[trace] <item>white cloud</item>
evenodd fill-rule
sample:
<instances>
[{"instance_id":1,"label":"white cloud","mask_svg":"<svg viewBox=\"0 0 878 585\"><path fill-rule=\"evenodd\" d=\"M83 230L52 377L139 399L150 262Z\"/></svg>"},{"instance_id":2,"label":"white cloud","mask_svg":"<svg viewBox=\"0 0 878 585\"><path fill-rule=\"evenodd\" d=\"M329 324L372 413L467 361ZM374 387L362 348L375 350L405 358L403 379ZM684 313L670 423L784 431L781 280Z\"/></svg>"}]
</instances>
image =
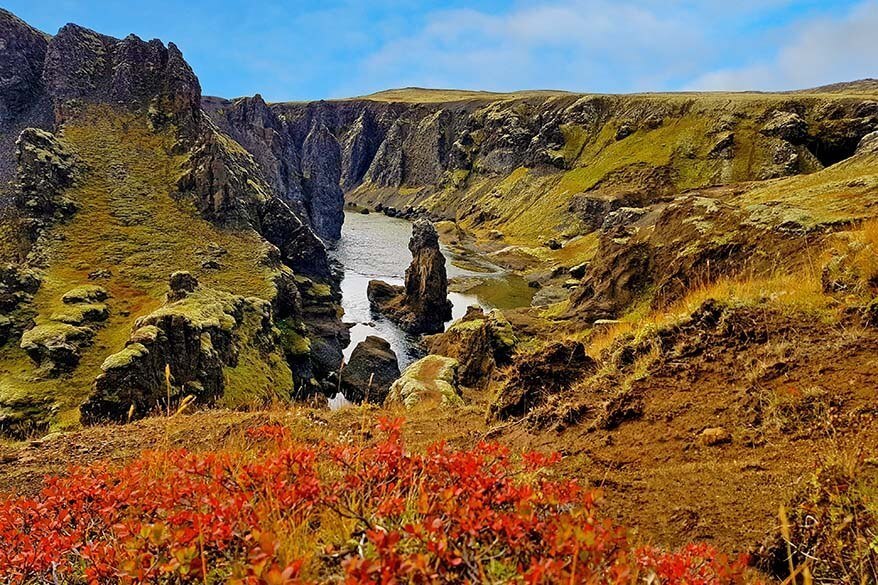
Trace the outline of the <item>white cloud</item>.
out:
<instances>
[{"instance_id":1,"label":"white cloud","mask_svg":"<svg viewBox=\"0 0 878 585\"><path fill-rule=\"evenodd\" d=\"M878 0L868 0L858 5L847 13L835 18L817 18L793 25L789 31L787 42L782 44L772 58L743 67L723 69L702 75L689 84L691 89L708 90L738 90L751 89L772 90L806 88L841 81L848 81L860 78L878 76Z\"/></svg>"},{"instance_id":2,"label":"white cloud","mask_svg":"<svg viewBox=\"0 0 878 585\"><path fill-rule=\"evenodd\" d=\"M433 13L421 29L385 44L379 51L366 57L362 63L363 79L350 80L353 86L371 85L376 89L392 85L417 85L505 90L538 87L590 90L598 88L619 90L646 89L665 84L674 77L693 75L708 44L704 35L685 11L670 12L665 4L647 0L636 2L615 2L611 0L556 0L552 2L523 4L505 13L495 14L469 9Z\"/></svg>"}]
</instances>

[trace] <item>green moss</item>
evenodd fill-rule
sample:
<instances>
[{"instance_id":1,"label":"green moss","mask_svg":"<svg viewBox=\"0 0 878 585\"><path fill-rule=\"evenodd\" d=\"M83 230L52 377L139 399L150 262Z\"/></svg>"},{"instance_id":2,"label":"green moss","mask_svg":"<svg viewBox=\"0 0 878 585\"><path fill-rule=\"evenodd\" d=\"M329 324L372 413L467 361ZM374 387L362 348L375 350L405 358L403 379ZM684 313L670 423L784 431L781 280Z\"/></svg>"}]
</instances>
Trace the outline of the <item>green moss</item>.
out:
<instances>
[{"instance_id":1,"label":"green moss","mask_svg":"<svg viewBox=\"0 0 878 585\"><path fill-rule=\"evenodd\" d=\"M462 405L463 402L455 386L458 363L455 359L437 355L429 355L412 364L403 372L401 377L392 385L385 404L403 404L407 409L419 406L439 404L444 405Z\"/></svg>"},{"instance_id":2,"label":"green moss","mask_svg":"<svg viewBox=\"0 0 878 585\"><path fill-rule=\"evenodd\" d=\"M284 320L278 324L279 336L280 342L285 351L292 356L301 357L305 357L309 355L311 350L311 340L303 333L303 327L293 323L288 320Z\"/></svg>"},{"instance_id":3,"label":"green moss","mask_svg":"<svg viewBox=\"0 0 878 585\"><path fill-rule=\"evenodd\" d=\"M81 285L66 292L62 297L63 303L77 303L99 301L105 300L109 295L105 288L97 285Z\"/></svg>"},{"instance_id":4,"label":"green moss","mask_svg":"<svg viewBox=\"0 0 878 585\"><path fill-rule=\"evenodd\" d=\"M164 303L170 274L177 270L188 270L198 278L202 286L270 299L274 294L271 269L260 264L265 242L253 231L220 228L201 218L192 200L174 196L186 157L175 153L175 129L152 132L144 117L115 111L105 106L88 106L81 115L66 122L60 136L85 169L76 185L63 194L80 206L69 222L57 225L44 253L51 259L33 303L38 325L69 312L71 305L61 301L63 295L89 281L89 273L101 270L109 276L98 283L109 292L109 318L95 333L92 345L83 349L79 366L66 378L34 380L34 364L17 344L9 343L0 349L0 404L19 388L35 399L51 398L62 412L76 407L90 394L92 384L108 354L124 347L137 317L151 313ZM214 242L225 250L222 270L202 270L203 256L198 252L205 242ZM237 148L232 140L227 146Z\"/></svg>"},{"instance_id":5,"label":"green moss","mask_svg":"<svg viewBox=\"0 0 878 585\"><path fill-rule=\"evenodd\" d=\"M101 369L105 372L114 369L124 368L128 366L136 360L141 358L149 353L146 347L140 343L132 343L120 351L107 357L101 365Z\"/></svg>"}]
</instances>

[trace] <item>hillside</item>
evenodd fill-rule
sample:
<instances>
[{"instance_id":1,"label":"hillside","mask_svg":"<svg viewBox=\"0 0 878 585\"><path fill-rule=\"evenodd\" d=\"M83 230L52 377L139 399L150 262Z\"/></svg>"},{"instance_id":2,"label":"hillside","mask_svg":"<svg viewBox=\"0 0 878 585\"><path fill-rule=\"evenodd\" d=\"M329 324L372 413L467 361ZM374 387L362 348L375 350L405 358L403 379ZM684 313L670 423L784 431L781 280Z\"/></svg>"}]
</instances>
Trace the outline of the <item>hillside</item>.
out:
<instances>
[{"instance_id":1,"label":"hillside","mask_svg":"<svg viewBox=\"0 0 878 585\"><path fill-rule=\"evenodd\" d=\"M308 394L340 360L347 333L338 320L325 246L309 227L317 222L300 207L307 194L297 201L272 191L249 153L218 130L201 113L199 82L174 45L128 37L120 41L71 24L52 37L38 33L5 11L0 18L6 44L20 50L5 52L5 66L32 71L33 75L3 89L4 142L15 150L3 153L4 167L15 173L2 207L2 321L0 331L0 428L14 436L79 425L80 418L97 421L147 415L165 395L165 366L169 365L175 403L187 395L204 404L251 405Z\"/></svg>"},{"instance_id":2,"label":"hillside","mask_svg":"<svg viewBox=\"0 0 878 585\"><path fill-rule=\"evenodd\" d=\"M268 103L259 95L234 99L202 96L198 78L174 43L110 37L72 24L49 36L0 9L0 491L0 525L25 526L31 510L48 510L36 530L0 530L0 549L28 546L34 555L0 556L0 577L11 566L22 583L37 583L58 569L73 581L89 574L130 578L142 558L146 581L240 578L244 582L304 582L408 577L417 582L574 581L591 554L594 579L661 582L744 582L801 576L819 583L858 583L878 579L878 408L878 85L869 79L789 92L596 94L404 88L343 100ZM400 288L358 271L371 288L392 296L428 288L437 334L402 333L418 361L405 369L386 340L369 337L344 355L352 336L343 309L343 265L334 257L346 211L423 221L401 253L414 260ZM491 299L441 328L451 293L476 291L495 276ZM168 506L156 508L134 487L148 478ZM484 496L483 507L464 507L460 481ZM76 506L89 521L73 530L66 506ZM748 570L718 552L750 554ZM404 296L386 300L407 319ZM510 449L499 468L483 458ZM105 506L90 507L92 480ZM378 245L363 255L400 253ZM339 394L353 403L330 411ZM369 320L382 307L369 296ZM570 502L565 485L585 499ZM41 485L44 473L63 477Z\"/></svg>"}]
</instances>

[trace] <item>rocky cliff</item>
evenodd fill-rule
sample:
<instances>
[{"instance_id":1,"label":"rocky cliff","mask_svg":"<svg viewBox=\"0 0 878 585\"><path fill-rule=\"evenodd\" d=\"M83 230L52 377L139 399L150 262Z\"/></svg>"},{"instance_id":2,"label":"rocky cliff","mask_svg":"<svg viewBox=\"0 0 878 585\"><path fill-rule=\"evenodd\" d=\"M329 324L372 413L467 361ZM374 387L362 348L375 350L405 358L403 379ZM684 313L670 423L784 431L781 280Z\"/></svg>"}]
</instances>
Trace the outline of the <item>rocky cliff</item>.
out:
<instances>
[{"instance_id":1,"label":"rocky cliff","mask_svg":"<svg viewBox=\"0 0 878 585\"><path fill-rule=\"evenodd\" d=\"M14 434L77 421L81 404L85 421L141 416L191 395L198 402L240 406L315 392L340 361L347 334L338 317L337 296L323 240L338 235L341 200L338 160L316 155L330 148L334 138L315 124L302 168L292 154L290 166L304 175L271 166L255 147L251 153L203 112L199 81L175 45L131 36L119 40L72 24L50 37L0 10L0 181L0 259L4 267L0 292L3 308L0 335L0 428ZM202 285L182 297L166 295L169 275L184 270ZM294 183L316 198L297 197ZM239 133L241 141L252 147L257 141ZM76 291L100 290L94 299ZM258 139L271 145L267 130Z\"/></svg>"}]
</instances>

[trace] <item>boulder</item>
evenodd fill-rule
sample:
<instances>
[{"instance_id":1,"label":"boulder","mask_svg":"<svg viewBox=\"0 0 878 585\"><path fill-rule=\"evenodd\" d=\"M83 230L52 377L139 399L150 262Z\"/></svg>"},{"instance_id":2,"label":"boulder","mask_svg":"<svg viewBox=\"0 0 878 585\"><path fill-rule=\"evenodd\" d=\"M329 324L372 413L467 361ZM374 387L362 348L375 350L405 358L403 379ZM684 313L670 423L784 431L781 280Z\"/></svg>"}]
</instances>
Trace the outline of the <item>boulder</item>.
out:
<instances>
[{"instance_id":1,"label":"boulder","mask_svg":"<svg viewBox=\"0 0 878 585\"><path fill-rule=\"evenodd\" d=\"M445 333L429 336L425 340L430 353L454 358L459 362L458 379L461 385L473 387L486 383L497 366L508 364L517 341L511 325L498 309L486 313L479 307L474 306L468 308L466 315L452 324Z\"/></svg>"},{"instance_id":2,"label":"boulder","mask_svg":"<svg viewBox=\"0 0 878 585\"><path fill-rule=\"evenodd\" d=\"M703 430L699 436L699 442L705 446L715 446L732 442L732 435L727 429L720 427L711 427Z\"/></svg>"},{"instance_id":3,"label":"boulder","mask_svg":"<svg viewBox=\"0 0 878 585\"><path fill-rule=\"evenodd\" d=\"M448 284L444 258L439 247L438 233L430 220L420 219L414 223L409 246L413 259L405 275L405 283L403 287L396 287L380 281L370 281L367 293L372 307L395 321L404 329L412 333L434 333L441 332L452 314L452 305L448 298Z\"/></svg>"},{"instance_id":4,"label":"boulder","mask_svg":"<svg viewBox=\"0 0 878 585\"><path fill-rule=\"evenodd\" d=\"M456 359L435 355L429 355L408 366L398 380L393 383L385 401L385 405L402 405L409 409L418 406L445 406L462 405L463 401L457 390L457 372L459 364Z\"/></svg>"},{"instance_id":5,"label":"boulder","mask_svg":"<svg viewBox=\"0 0 878 585\"><path fill-rule=\"evenodd\" d=\"M190 293L195 291L198 287L198 281L192 274L186 271L177 271L170 276L169 283L168 301L176 301L184 298Z\"/></svg>"},{"instance_id":6,"label":"boulder","mask_svg":"<svg viewBox=\"0 0 878 585\"><path fill-rule=\"evenodd\" d=\"M94 332L87 328L59 322L49 322L32 328L22 335L20 346L34 362L49 373L54 375L58 373L72 370L79 362L81 356L80 351L82 346L90 341Z\"/></svg>"},{"instance_id":7,"label":"boulder","mask_svg":"<svg viewBox=\"0 0 878 585\"><path fill-rule=\"evenodd\" d=\"M400 372L397 357L386 340L375 336L368 336L365 340L359 343L354 349L348 362L341 372L341 387L343 395L352 402L360 402L364 401L380 404L384 402L392 383L400 377Z\"/></svg>"},{"instance_id":8,"label":"boulder","mask_svg":"<svg viewBox=\"0 0 878 585\"><path fill-rule=\"evenodd\" d=\"M807 124L797 113L777 111L773 113L766 123L763 126L760 131L763 135L779 138L791 143L799 143L803 141L807 135Z\"/></svg>"},{"instance_id":9,"label":"boulder","mask_svg":"<svg viewBox=\"0 0 878 585\"><path fill-rule=\"evenodd\" d=\"M81 407L82 420L87 423L126 420L132 407L135 418L145 416L166 402L168 390L165 378L165 367L169 369L171 376L171 400L177 401L185 394L192 395L200 404L211 404L222 396L228 382L227 369L236 368L243 345L256 345L265 353L271 353L277 346L277 331L272 321L270 303L259 298L246 298L200 286L177 301L170 301L152 313L136 320L134 330L123 349L107 357L101 367L102 373L94 381L91 397ZM276 389L283 395L284 388L279 385Z\"/></svg>"},{"instance_id":10,"label":"boulder","mask_svg":"<svg viewBox=\"0 0 878 585\"><path fill-rule=\"evenodd\" d=\"M97 285L82 285L68 291L62 296L62 300L65 304L88 303L100 302L105 300L110 296L105 288Z\"/></svg>"}]
</instances>

